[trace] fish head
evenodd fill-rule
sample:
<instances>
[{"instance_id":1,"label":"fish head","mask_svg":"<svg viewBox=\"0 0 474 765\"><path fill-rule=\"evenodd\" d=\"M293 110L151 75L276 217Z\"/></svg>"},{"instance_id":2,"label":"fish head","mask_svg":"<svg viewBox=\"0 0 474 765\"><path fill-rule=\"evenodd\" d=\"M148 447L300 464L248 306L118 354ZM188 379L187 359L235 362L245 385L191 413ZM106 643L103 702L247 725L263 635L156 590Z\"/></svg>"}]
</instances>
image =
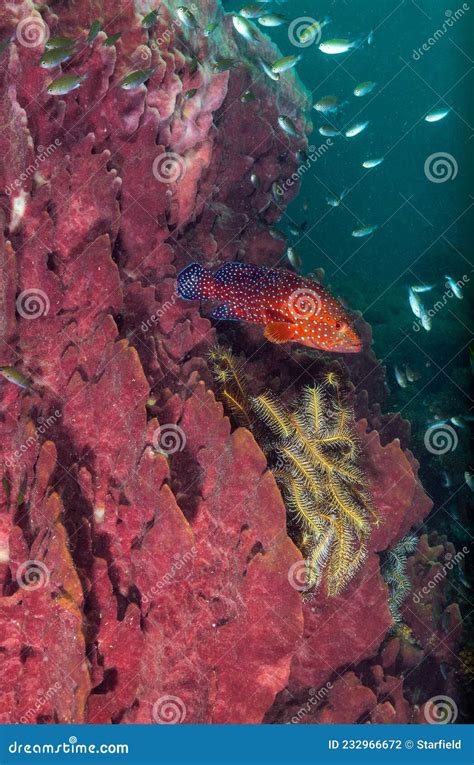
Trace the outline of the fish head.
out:
<instances>
[{"instance_id":1,"label":"fish head","mask_svg":"<svg viewBox=\"0 0 474 765\"><path fill-rule=\"evenodd\" d=\"M327 350L334 352L347 353L358 353L362 348L362 343L356 331L348 319L343 317L337 317L328 323L328 328L327 332L328 338L328 346Z\"/></svg>"},{"instance_id":2,"label":"fish head","mask_svg":"<svg viewBox=\"0 0 474 765\"><path fill-rule=\"evenodd\" d=\"M339 303L335 300L330 299L327 303L323 303L323 309L320 316L314 316L314 321L310 333L310 338L315 347L324 350L337 353L356 353L360 351L362 347L361 341L349 317Z\"/></svg>"}]
</instances>

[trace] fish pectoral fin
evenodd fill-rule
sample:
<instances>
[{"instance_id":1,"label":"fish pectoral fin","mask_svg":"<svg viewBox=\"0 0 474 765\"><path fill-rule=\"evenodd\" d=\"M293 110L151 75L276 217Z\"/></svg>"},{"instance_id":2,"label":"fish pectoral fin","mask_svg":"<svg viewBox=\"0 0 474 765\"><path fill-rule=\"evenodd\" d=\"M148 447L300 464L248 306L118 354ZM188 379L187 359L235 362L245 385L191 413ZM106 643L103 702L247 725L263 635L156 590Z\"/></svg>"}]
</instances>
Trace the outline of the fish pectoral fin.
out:
<instances>
[{"instance_id":1,"label":"fish pectoral fin","mask_svg":"<svg viewBox=\"0 0 474 765\"><path fill-rule=\"evenodd\" d=\"M292 323L282 322L271 322L265 326L264 334L265 338L271 342L279 344L287 342L296 339L296 326Z\"/></svg>"}]
</instances>

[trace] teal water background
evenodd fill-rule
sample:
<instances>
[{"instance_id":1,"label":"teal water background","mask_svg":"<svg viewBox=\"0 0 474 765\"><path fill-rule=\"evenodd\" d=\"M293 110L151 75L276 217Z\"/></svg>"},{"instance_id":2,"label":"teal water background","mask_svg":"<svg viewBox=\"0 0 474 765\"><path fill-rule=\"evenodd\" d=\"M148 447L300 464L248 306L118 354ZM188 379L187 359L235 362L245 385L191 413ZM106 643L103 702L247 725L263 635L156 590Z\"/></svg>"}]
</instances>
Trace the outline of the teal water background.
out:
<instances>
[{"instance_id":1,"label":"teal water background","mask_svg":"<svg viewBox=\"0 0 474 765\"><path fill-rule=\"evenodd\" d=\"M338 56L323 55L317 43L299 50L289 38L289 25L264 30L279 46L283 54L302 53L297 69L301 81L312 93L313 102L328 94L348 102L340 115L329 119L342 129L358 120L370 120L368 128L354 139L338 137L302 177L301 191L278 225L287 232L289 224L308 222L304 233L288 238L304 261L304 273L323 266L328 286L362 313L373 328L375 352L387 367L387 381L390 389L389 408L401 411L412 423L414 449L422 463L428 487L436 494L442 469L448 470L451 483L464 491L464 471L469 467L469 428L458 429L459 445L441 459L424 450L424 433L435 418L472 414L469 392L472 378L469 362L473 286L472 251L474 123L473 102L474 9L467 3L447 4L446 0L351 0L328 0L315 4L299 0L271 5L291 21L303 16L321 20L328 14L333 22L323 29L322 40L337 37L357 39L374 30L373 43ZM407 286L421 282L437 285L422 297L427 310L439 305L432 318L432 331L413 330L415 318L408 304ZM394 368L408 363L421 378L403 390L395 381ZM328 120L310 108L314 129L308 141L319 148L326 140L317 129ZM462 300L446 295L446 274L463 281ZM373 236L358 240L350 234L360 222L379 225ZM377 88L367 97L357 98L352 93L359 81L376 80ZM448 177L440 183L428 158L441 153ZM447 107L451 110L446 118L433 124L423 119L432 110ZM338 196L346 188L349 192L338 208L328 207L326 197L332 193ZM369 171L360 167L365 158L385 156L384 163ZM223 3L226 11L237 11L243 3Z\"/></svg>"}]
</instances>

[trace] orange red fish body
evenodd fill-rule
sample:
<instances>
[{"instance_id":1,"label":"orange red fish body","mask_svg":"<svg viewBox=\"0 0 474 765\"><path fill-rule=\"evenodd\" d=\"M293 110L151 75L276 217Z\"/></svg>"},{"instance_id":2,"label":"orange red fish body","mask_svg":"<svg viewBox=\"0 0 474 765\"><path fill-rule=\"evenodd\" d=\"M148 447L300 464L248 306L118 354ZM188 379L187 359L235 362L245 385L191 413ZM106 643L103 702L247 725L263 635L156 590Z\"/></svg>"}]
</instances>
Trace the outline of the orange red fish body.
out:
<instances>
[{"instance_id":1,"label":"orange red fish body","mask_svg":"<svg viewBox=\"0 0 474 765\"><path fill-rule=\"evenodd\" d=\"M361 342L344 307L320 284L283 269L275 269L238 262L223 264L215 274L194 262L178 274L177 294L184 299L220 302L212 314L213 318L224 320L241 320L265 326L264 334L267 339L275 343L296 342L312 348L341 353L361 351Z\"/></svg>"}]
</instances>

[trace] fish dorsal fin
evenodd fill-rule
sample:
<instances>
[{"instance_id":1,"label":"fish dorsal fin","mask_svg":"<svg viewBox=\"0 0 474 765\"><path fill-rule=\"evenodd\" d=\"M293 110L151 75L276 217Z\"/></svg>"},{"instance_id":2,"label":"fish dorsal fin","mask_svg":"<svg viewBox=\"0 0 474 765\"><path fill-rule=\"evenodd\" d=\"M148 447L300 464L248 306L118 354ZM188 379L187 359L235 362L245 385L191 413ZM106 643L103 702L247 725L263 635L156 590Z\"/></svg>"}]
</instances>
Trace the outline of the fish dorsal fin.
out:
<instances>
[{"instance_id":1,"label":"fish dorsal fin","mask_svg":"<svg viewBox=\"0 0 474 765\"><path fill-rule=\"evenodd\" d=\"M293 340L296 336L296 328L294 324L283 322L272 322L265 326L264 334L265 338L271 342L279 344Z\"/></svg>"}]
</instances>

